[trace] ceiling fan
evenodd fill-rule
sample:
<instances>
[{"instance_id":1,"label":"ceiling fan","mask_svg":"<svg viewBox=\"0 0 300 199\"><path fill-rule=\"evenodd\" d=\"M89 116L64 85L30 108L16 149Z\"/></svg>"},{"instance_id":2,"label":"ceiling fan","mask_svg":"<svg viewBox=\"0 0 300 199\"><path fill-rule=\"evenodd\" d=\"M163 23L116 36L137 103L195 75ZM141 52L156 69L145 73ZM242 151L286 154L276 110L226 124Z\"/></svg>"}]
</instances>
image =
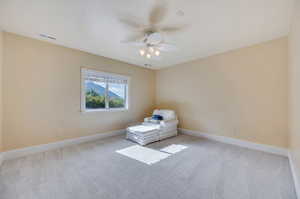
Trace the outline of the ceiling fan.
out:
<instances>
[{"instance_id":1,"label":"ceiling fan","mask_svg":"<svg viewBox=\"0 0 300 199\"><path fill-rule=\"evenodd\" d=\"M161 1L155 1L157 2L150 12L147 25L145 25L127 17L128 18L120 18L120 21L128 27L134 30L134 34L125 40L121 41L121 42L129 45L141 47L140 48L139 52L141 56L144 56L149 59L152 57L159 56L161 53L161 51L165 51L165 52L177 50L177 48L174 44L166 43L164 38L170 33L177 32L183 29L183 26L164 26L160 25L160 24L166 15L167 11L166 4Z\"/></svg>"}]
</instances>

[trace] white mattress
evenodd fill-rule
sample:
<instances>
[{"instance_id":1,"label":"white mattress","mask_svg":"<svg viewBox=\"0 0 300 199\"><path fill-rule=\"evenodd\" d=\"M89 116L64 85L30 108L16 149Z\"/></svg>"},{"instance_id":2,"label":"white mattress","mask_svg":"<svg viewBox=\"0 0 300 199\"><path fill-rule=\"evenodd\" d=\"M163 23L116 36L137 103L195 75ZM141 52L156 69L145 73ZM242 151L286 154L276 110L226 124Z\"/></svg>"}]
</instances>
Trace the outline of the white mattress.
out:
<instances>
[{"instance_id":1,"label":"white mattress","mask_svg":"<svg viewBox=\"0 0 300 199\"><path fill-rule=\"evenodd\" d=\"M142 145L146 145L146 144L164 139L168 137L174 136L178 134L177 133L176 125L173 130L173 128L167 128L162 130L160 127L160 125L150 124L152 125L146 124L142 124L140 125L132 126L127 128L127 136L126 134L127 139L131 140L138 143Z\"/></svg>"},{"instance_id":2,"label":"white mattress","mask_svg":"<svg viewBox=\"0 0 300 199\"><path fill-rule=\"evenodd\" d=\"M144 133L153 131L158 130L160 126L158 125L138 125L136 126L128 127L128 130L131 132L135 132Z\"/></svg>"}]
</instances>

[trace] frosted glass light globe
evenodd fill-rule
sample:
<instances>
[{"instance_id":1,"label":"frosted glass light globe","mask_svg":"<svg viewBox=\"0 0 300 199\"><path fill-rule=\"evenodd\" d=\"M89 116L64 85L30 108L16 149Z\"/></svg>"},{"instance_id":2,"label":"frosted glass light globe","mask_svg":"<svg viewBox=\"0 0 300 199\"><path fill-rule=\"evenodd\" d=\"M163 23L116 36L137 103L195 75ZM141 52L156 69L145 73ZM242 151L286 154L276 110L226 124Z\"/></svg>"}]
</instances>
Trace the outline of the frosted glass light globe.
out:
<instances>
[{"instance_id":1,"label":"frosted glass light globe","mask_svg":"<svg viewBox=\"0 0 300 199\"><path fill-rule=\"evenodd\" d=\"M145 52L146 51L142 49L139 51L141 56L144 56Z\"/></svg>"}]
</instances>

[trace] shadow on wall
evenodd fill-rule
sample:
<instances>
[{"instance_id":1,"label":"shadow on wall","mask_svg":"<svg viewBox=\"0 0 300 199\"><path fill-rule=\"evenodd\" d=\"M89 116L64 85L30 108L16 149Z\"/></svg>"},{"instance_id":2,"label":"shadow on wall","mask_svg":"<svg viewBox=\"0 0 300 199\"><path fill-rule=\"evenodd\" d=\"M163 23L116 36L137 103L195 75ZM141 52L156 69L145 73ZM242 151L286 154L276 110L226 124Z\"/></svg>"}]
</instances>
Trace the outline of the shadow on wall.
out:
<instances>
[{"instance_id":1,"label":"shadow on wall","mask_svg":"<svg viewBox=\"0 0 300 199\"><path fill-rule=\"evenodd\" d=\"M169 101L167 102L163 102L157 105L159 106L156 106L160 109L170 109L175 111L177 115L179 122L179 128L186 128L190 126L192 125L190 124L197 124L197 125L196 129L190 129L193 130L203 130L204 128L204 126L194 118L196 113L194 109L193 105L187 102L179 103L175 101Z\"/></svg>"},{"instance_id":2,"label":"shadow on wall","mask_svg":"<svg viewBox=\"0 0 300 199\"><path fill-rule=\"evenodd\" d=\"M168 83L173 85L172 89L162 86L158 107L161 108L166 108L175 110L179 118L179 128L182 128L220 135L233 136L237 135L238 125L238 118L242 118L242 109L239 102L238 89L231 77L222 70L231 70L230 66L225 68L219 67L219 63L223 60L215 60L213 66L201 66L196 62L192 62L189 66L185 67L181 66L178 73L174 74L172 69L170 69L171 73L167 76ZM175 83L178 79L182 79L182 83ZM162 78L164 80L164 73Z\"/></svg>"}]
</instances>

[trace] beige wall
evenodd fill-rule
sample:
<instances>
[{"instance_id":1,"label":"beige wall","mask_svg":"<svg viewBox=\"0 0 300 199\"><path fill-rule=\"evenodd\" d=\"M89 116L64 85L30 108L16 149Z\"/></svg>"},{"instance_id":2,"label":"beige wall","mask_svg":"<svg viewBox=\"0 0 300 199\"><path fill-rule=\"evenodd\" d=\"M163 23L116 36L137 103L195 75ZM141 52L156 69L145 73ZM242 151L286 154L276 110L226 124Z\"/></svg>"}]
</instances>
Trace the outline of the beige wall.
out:
<instances>
[{"instance_id":1,"label":"beige wall","mask_svg":"<svg viewBox=\"0 0 300 199\"><path fill-rule=\"evenodd\" d=\"M113 130L122 129L129 123L137 121L149 114L154 107L156 94L156 105L161 108L173 108L178 112L180 120L180 127L195 130L271 145L287 147L287 38L284 38L202 59L161 70L156 72L83 52L4 32L4 45L3 90L3 111L5 116L3 120L3 136L4 150L8 150L41 144ZM130 110L125 112L106 112L80 113L80 67L87 67L131 76L130 103Z\"/></svg>"},{"instance_id":2,"label":"beige wall","mask_svg":"<svg viewBox=\"0 0 300 199\"><path fill-rule=\"evenodd\" d=\"M0 27L0 153L3 149L2 134L2 75L3 59L3 50L4 46L3 41L3 32Z\"/></svg>"},{"instance_id":3,"label":"beige wall","mask_svg":"<svg viewBox=\"0 0 300 199\"><path fill-rule=\"evenodd\" d=\"M296 170L298 174L297 178L300 183L300 176L299 178L300 170L300 20L299 22L300 16L300 0L295 0L295 7L293 21L289 38L289 92L289 115L290 127L289 125L290 131L290 140L291 156L295 164ZM300 191L300 188L298 183L298 187Z\"/></svg>"},{"instance_id":4,"label":"beige wall","mask_svg":"<svg viewBox=\"0 0 300 199\"><path fill-rule=\"evenodd\" d=\"M182 128L241 139L259 143L283 147L287 147L287 58L288 38L281 38L276 40L210 57L183 64L158 71L156 75L157 81L157 106L161 108L170 108L175 109L178 113L180 121L180 127Z\"/></svg>"},{"instance_id":5,"label":"beige wall","mask_svg":"<svg viewBox=\"0 0 300 199\"><path fill-rule=\"evenodd\" d=\"M40 41L27 38L8 33L4 33L4 41L5 47L4 51L3 100L4 105L3 136L4 150L8 150L53 142L65 139L125 128L128 123L140 120L145 116L149 114L154 107L155 99L155 72L150 70L79 51L70 49ZM121 112L104 112L80 113L80 67L87 67L103 71L127 75L131 77L130 94L130 110Z\"/></svg>"}]
</instances>

